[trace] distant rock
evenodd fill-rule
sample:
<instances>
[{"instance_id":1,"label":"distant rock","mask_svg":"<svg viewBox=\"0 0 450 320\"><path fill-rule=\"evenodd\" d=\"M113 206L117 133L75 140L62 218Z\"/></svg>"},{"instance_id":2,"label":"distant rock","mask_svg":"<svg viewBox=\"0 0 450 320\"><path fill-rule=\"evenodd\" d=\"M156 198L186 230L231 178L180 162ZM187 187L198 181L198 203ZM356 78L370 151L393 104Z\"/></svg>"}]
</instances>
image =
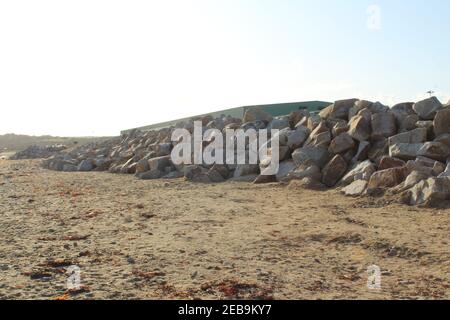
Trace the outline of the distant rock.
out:
<instances>
[{"instance_id":1,"label":"distant rock","mask_svg":"<svg viewBox=\"0 0 450 320\"><path fill-rule=\"evenodd\" d=\"M342 100L334 102L335 103L321 111L319 115L323 118L326 119L332 118L339 119L348 120L349 111L354 105L358 100L359 99L349 99L345 100Z\"/></svg>"},{"instance_id":2,"label":"distant rock","mask_svg":"<svg viewBox=\"0 0 450 320\"><path fill-rule=\"evenodd\" d=\"M435 97L431 97L429 98L418 102L413 105L413 109L418 115L422 120L433 120L438 110L439 110L443 107L440 101Z\"/></svg>"},{"instance_id":3,"label":"distant rock","mask_svg":"<svg viewBox=\"0 0 450 320\"><path fill-rule=\"evenodd\" d=\"M272 121L273 117L269 114L266 112L261 109L263 108L252 108L248 110L245 113L243 120L244 123L249 122L260 120L263 120L268 122Z\"/></svg>"}]
</instances>

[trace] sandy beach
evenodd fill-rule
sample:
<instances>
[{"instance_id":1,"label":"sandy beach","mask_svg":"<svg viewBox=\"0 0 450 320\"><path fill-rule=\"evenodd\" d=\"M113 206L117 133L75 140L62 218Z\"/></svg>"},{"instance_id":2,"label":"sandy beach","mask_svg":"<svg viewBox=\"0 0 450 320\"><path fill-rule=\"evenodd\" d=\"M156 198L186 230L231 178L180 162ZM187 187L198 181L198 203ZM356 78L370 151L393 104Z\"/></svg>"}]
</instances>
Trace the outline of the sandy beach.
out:
<instances>
[{"instance_id":1,"label":"sandy beach","mask_svg":"<svg viewBox=\"0 0 450 320\"><path fill-rule=\"evenodd\" d=\"M450 299L450 293L450 209L426 209L402 205L388 198L345 198L338 190L324 191L305 190L293 184L254 185L246 182L228 182L220 184L202 184L187 182L182 179L143 181L132 176L96 172L82 173L63 173L42 169L38 160L10 161L0 159L0 299L410 299ZM382 271L381 289L368 289L367 284L367 267L378 265ZM67 269L71 266L79 266L81 287L67 290Z\"/></svg>"}]
</instances>

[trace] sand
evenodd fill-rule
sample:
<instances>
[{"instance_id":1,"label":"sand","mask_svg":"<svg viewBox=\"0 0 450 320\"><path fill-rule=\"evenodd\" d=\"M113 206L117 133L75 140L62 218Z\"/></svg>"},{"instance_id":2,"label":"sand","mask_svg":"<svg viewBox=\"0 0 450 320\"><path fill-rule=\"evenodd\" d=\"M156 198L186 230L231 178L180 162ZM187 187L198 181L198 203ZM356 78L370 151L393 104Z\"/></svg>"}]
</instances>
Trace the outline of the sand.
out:
<instances>
[{"instance_id":1,"label":"sand","mask_svg":"<svg viewBox=\"0 0 450 320\"><path fill-rule=\"evenodd\" d=\"M107 173L66 173L49 171L39 167L39 161L0 161L0 298L5 299L405 299L450 299L450 209L426 209L402 205L390 198L345 198L337 190L315 191L278 184L258 185L242 182L228 182L220 184L193 184L182 179L172 180L140 181L130 175L115 175ZM367 288L367 267L377 265L381 270L381 289ZM73 264L80 268L80 286L69 291L67 287L67 268Z\"/></svg>"}]
</instances>

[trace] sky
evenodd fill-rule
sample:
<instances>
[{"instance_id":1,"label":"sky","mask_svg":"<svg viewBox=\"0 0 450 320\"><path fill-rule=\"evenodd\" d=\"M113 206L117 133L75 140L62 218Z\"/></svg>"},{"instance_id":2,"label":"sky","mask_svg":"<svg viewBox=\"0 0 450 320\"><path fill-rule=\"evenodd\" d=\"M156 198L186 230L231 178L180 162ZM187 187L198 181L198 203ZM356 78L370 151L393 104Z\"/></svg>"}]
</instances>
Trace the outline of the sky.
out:
<instances>
[{"instance_id":1,"label":"sky","mask_svg":"<svg viewBox=\"0 0 450 320\"><path fill-rule=\"evenodd\" d=\"M95 0L30 0L0 0L0 133L72 136L94 136L117 135L121 130L238 106L314 100L333 101L345 98L361 98L392 105L399 102L419 100L427 96L426 92L432 89L444 104L450 99L450 18L450 0L381 0L377 1L355 0L154 0L139 1Z\"/></svg>"}]
</instances>

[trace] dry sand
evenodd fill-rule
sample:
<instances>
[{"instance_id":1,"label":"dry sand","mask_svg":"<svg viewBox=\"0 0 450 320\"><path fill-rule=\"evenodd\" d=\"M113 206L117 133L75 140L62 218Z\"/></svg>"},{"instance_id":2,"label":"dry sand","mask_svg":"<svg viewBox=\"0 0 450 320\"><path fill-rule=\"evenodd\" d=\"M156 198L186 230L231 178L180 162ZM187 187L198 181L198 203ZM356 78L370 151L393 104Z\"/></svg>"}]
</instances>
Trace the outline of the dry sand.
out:
<instances>
[{"instance_id":1,"label":"dry sand","mask_svg":"<svg viewBox=\"0 0 450 320\"><path fill-rule=\"evenodd\" d=\"M195 184L179 180L140 181L129 175L115 175L107 173L65 173L48 171L39 167L39 161L0 161L0 298L7 299L216 299L250 298L255 299L419 299L450 298L450 209L426 209L404 206L385 198L347 199L336 191L313 191L275 184L255 186L249 183L231 182L220 184ZM66 284L67 279L66 268L71 265L80 266L82 287L78 290L67 291ZM378 290L367 289L367 267L374 264L382 269L382 287Z\"/></svg>"}]
</instances>

